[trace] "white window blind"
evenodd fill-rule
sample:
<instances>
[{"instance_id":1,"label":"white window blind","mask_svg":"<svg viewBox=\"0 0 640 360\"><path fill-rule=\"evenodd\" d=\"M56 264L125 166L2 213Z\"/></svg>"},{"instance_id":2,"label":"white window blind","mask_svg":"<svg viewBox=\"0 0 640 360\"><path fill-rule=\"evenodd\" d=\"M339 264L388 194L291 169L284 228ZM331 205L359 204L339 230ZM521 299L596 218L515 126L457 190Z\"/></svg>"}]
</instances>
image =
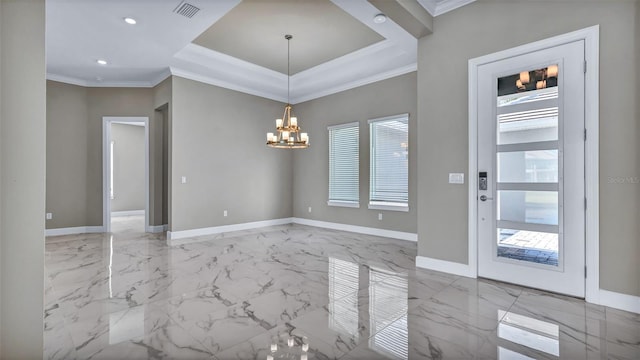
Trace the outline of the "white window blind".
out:
<instances>
[{"instance_id":1,"label":"white window blind","mask_svg":"<svg viewBox=\"0 0 640 360\"><path fill-rule=\"evenodd\" d=\"M359 207L359 122L344 124L329 127L329 205L340 206L355 207Z\"/></svg>"},{"instance_id":2,"label":"white window blind","mask_svg":"<svg viewBox=\"0 0 640 360\"><path fill-rule=\"evenodd\" d=\"M394 116L379 119L369 120L370 128L370 197L369 208L391 210L408 211L408 114Z\"/></svg>"}]
</instances>

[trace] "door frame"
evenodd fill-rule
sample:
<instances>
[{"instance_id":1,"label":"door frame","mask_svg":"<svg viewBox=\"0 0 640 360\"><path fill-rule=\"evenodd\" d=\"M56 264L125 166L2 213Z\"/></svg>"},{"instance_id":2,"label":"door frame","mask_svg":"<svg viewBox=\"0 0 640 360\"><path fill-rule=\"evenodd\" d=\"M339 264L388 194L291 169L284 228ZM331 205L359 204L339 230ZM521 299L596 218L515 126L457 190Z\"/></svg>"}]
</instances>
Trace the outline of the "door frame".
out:
<instances>
[{"instance_id":1,"label":"door frame","mask_svg":"<svg viewBox=\"0 0 640 360\"><path fill-rule=\"evenodd\" d=\"M149 213L150 209L149 202L150 201L149 192L149 117L126 117L104 116L102 123L102 140L103 144L102 149L103 171L102 177L103 191L103 224L104 232L111 232L111 202L109 188L110 190L111 182L109 170L111 158L110 150L111 136L111 125L114 123L144 123L145 141L144 147L145 151L145 183L144 187L145 197L145 232L150 232L149 221Z\"/></svg>"},{"instance_id":2,"label":"door frame","mask_svg":"<svg viewBox=\"0 0 640 360\"><path fill-rule=\"evenodd\" d=\"M599 303L599 144L599 24L587 28L476 58L469 60L468 65L469 82L468 83L469 135L468 202L468 256L469 276L476 278L478 273L478 228L477 215L478 183L477 179L478 169L477 159L478 141L478 96L477 92L478 82L478 67L485 64L581 40L585 41L585 58L586 62L585 87L585 127L586 131L585 152L585 199L586 203L585 218L585 262L586 266L585 301L593 303Z\"/></svg>"}]
</instances>

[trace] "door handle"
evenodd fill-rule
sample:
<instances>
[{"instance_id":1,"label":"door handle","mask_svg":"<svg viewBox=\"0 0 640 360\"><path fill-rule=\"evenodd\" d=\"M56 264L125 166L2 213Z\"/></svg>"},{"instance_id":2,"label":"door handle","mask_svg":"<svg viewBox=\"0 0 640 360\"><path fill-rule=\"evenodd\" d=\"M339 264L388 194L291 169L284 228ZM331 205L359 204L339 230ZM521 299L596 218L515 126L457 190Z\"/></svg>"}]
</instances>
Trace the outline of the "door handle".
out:
<instances>
[{"instance_id":1,"label":"door handle","mask_svg":"<svg viewBox=\"0 0 640 360\"><path fill-rule=\"evenodd\" d=\"M480 200L484 202L485 201L489 200L493 200L493 198L490 198L485 195L481 195L480 198Z\"/></svg>"}]
</instances>

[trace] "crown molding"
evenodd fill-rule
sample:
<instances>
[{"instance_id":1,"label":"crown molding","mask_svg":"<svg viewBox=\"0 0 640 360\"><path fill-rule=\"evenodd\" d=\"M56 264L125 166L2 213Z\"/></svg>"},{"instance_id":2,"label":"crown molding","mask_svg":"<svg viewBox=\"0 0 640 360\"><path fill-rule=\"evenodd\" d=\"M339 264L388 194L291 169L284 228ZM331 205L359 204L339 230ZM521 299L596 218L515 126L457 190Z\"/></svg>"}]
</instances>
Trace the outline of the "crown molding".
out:
<instances>
[{"instance_id":1,"label":"crown molding","mask_svg":"<svg viewBox=\"0 0 640 360\"><path fill-rule=\"evenodd\" d=\"M427 10L427 12L433 16L435 16L437 8L437 1L435 0L418 0L418 3Z\"/></svg>"},{"instance_id":2,"label":"crown molding","mask_svg":"<svg viewBox=\"0 0 640 360\"><path fill-rule=\"evenodd\" d=\"M432 0L417 0L431 15L435 17L451 11L476 1L477 0L446 0L442 1Z\"/></svg>"},{"instance_id":3,"label":"crown molding","mask_svg":"<svg viewBox=\"0 0 640 360\"><path fill-rule=\"evenodd\" d=\"M52 73L47 73L46 75L46 79L49 80L78 86L87 87L88 85L86 81L82 79L66 76L56 74Z\"/></svg>"},{"instance_id":4,"label":"crown molding","mask_svg":"<svg viewBox=\"0 0 640 360\"><path fill-rule=\"evenodd\" d=\"M154 87L158 85L172 75L170 67L168 67L162 71L157 77L150 82L153 88Z\"/></svg>"},{"instance_id":5,"label":"crown molding","mask_svg":"<svg viewBox=\"0 0 640 360\"><path fill-rule=\"evenodd\" d=\"M105 81L107 82L99 81L87 81L83 79L61 75L53 73L46 73L46 79L48 80L60 82L78 86L87 87L104 87L109 88L116 87L139 88L150 88L155 86L154 82L146 81ZM167 77L165 76L162 80L163 80Z\"/></svg>"},{"instance_id":6,"label":"crown molding","mask_svg":"<svg viewBox=\"0 0 640 360\"><path fill-rule=\"evenodd\" d=\"M417 71L417 62L409 65L401 67L373 75L340 85L303 96L292 98L291 103L296 104L322 97L330 95L376 82L399 76L412 72Z\"/></svg>"},{"instance_id":7,"label":"crown molding","mask_svg":"<svg viewBox=\"0 0 640 360\"><path fill-rule=\"evenodd\" d=\"M196 71L189 70L188 67L184 68L177 66L171 66L171 74L175 76L219 87L269 99L286 103L287 101L286 97L276 96L272 92L262 91L258 88L241 86L236 83L223 80L210 75L206 75Z\"/></svg>"},{"instance_id":8,"label":"crown molding","mask_svg":"<svg viewBox=\"0 0 640 360\"><path fill-rule=\"evenodd\" d=\"M446 13L476 1L477 0L447 0L442 2L441 2L437 5L435 13L433 16L438 16Z\"/></svg>"}]
</instances>

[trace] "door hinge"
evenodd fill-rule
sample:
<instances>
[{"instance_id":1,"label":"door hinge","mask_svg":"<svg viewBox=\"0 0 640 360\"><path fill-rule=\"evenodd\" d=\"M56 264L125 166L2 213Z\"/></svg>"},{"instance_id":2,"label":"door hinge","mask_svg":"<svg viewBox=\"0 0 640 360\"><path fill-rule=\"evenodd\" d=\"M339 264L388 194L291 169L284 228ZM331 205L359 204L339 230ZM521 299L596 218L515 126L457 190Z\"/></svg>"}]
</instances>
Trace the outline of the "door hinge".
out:
<instances>
[{"instance_id":1,"label":"door hinge","mask_svg":"<svg viewBox=\"0 0 640 360\"><path fill-rule=\"evenodd\" d=\"M585 60L583 64L583 71L586 75L587 71L587 61Z\"/></svg>"},{"instance_id":2,"label":"door hinge","mask_svg":"<svg viewBox=\"0 0 640 360\"><path fill-rule=\"evenodd\" d=\"M587 208L587 199L585 196L584 201L584 207L586 211Z\"/></svg>"},{"instance_id":3,"label":"door hinge","mask_svg":"<svg viewBox=\"0 0 640 360\"><path fill-rule=\"evenodd\" d=\"M584 270L584 277L587 278L587 268L585 265Z\"/></svg>"},{"instance_id":4,"label":"door hinge","mask_svg":"<svg viewBox=\"0 0 640 360\"><path fill-rule=\"evenodd\" d=\"M587 129L584 129L584 141L588 140L587 139Z\"/></svg>"}]
</instances>

